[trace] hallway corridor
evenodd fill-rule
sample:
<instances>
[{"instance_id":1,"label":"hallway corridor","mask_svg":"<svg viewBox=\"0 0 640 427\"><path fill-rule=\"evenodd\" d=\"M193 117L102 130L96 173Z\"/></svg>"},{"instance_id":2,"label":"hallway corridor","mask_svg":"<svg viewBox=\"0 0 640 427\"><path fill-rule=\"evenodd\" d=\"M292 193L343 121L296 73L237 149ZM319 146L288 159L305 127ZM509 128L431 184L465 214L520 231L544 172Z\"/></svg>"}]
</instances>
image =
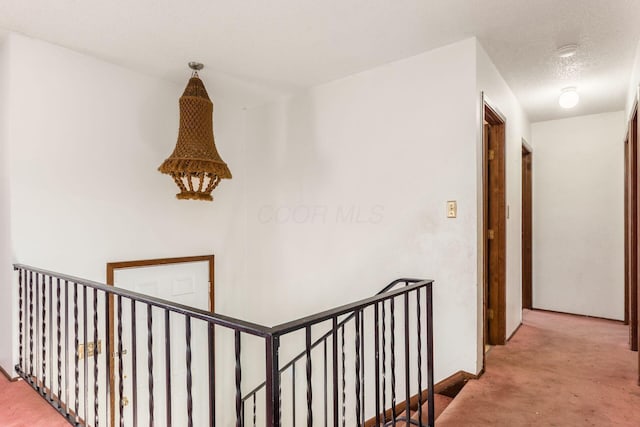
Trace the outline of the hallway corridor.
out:
<instances>
[{"instance_id":1,"label":"hallway corridor","mask_svg":"<svg viewBox=\"0 0 640 427\"><path fill-rule=\"evenodd\" d=\"M637 384L637 354L628 350L628 327L618 322L547 312L524 310L522 327L506 346L494 347L487 356L485 374L478 380L471 380L437 421L438 427L483 426L562 426L637 426L640 419L640 388Z\"/></svg>"}]
</instances>

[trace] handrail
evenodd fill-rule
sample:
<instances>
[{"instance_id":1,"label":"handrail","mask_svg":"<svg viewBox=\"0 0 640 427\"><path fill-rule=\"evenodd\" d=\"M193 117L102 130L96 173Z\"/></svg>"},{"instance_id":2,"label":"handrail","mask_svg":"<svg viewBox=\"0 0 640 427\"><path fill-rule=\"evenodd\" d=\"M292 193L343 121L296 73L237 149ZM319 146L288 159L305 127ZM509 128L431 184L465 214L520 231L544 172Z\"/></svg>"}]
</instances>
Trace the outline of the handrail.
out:
<instances>
[{"instance_id":1,"label":"handrail","mask_svg":"<svg viewBox=\"0 0 640 427\"><path fill-rule=\"evenodd\" d=\"M223 315L217 313L213 313L166 300L142 294L128 290L73 276L50 271L22 264L14 264L14 270L22 269L42 274L85 286L114 295L125 297L143 303L195 318L222 326L230 328L261 337L265 337L271 334L272 328Z\"/></svg>"},{"instance_id":2,"label":"handrail","mask_svg":"<svg viewBox=\"0 0 640 427\"><path fill-rule=\"evenodd\" d=\"M311 349L315 348L319 345L335 332L335 329L339 329L353 318L357 309L375 302L383 301L414 289L425 286L429 283L433 283L433 280L424 280L412 278L401 278L393 281L378 292L375 296L313 315L302 318L292 322L284 323L273 328L280 336L302 328L310 323L315 324L347 312L352 312L348 317L337 323L336 328L332 328L311 344ZM280 368L278 372L281 374L306 355L306 350L304 350ZM245 401L251 397L265 386L267 382L263 382L244 396L242 400ZM405 288L392 293L388 292L400 283L405 283ZM412 283L411 288L407 289L410 283Z\"/></svg>"},{"instance_id":3,"label":"handrail","mask_svg":"<svg viewBox=\"0 0 640 427\"><path fill-rule=\"evenodd\" d=\"M349 304L298 319L294 321L281 324L274 327L270 327L199 309L173 302L94 281L31 266L17 263L13 265L14 270L22 269L58 278L69 282L76 283L111 294L124 297L160 308L223 326L232 328L261 337L286 334L302 328L309 324L315 324L352 311L375 302L384 300L402 293L407 289L391 292L388 291L399 283L412 283L411 289L424 286L434 281L408 278L396 279L372 297L363 299Z\"/></svg>"},{"instance_id":4,"label":"handrail","mask_svg":"<svg viewBox=\"0 0 640 427\"><path fill-rule=\"evenodd\" d=\"M367 306L373 305L374 303L386 300L415 289L423 287L433 282L432 280L422 280L406 286L399 290L383 292L372 297L366 298L353 303L348 304L316 314L312 315L293 321L281 324L272 328L273 335L284 335L290 333L308 326L323 322L337 316L351 312Z\"/></svg>"}]
</instances>

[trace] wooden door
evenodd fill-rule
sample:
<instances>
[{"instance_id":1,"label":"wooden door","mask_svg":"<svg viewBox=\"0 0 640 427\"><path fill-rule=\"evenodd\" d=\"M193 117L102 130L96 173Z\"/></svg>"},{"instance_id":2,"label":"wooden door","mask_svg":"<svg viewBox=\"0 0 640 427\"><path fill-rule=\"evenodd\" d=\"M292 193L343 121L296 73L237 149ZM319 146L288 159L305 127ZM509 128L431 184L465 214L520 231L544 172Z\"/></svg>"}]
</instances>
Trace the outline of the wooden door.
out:
<instances>
[{"instance_id":1,"label":"wooden door","mask_svg":"<svg viewBox=\"0 0 640 427\"><path fill-rule=\"evenodd\" d=\"M637 128L637 112L632 118L629 131L629 140L628 171L629 175L628 188L628 232L629 264L628 268L629 298L630 346L633 351L638 351L638 151Z\"/></svg>"},{"instance_id":2,"label":"wooden door","mask_svg":"<svg viewBox=\"0 0 640 427\"><path fill-rule=\"evenodd\" d=\"M122 354L114 355L110 383L111 427L122 418L124 425L150 425L149 411L152 406L156 425L187 426L186 370L185 318L172 312L169 316L170 346L165 346L165 313L159 309L152 309L152 317L149 323L147 307L143 304L136 304L134 318L130 301L125 298L122 304ZM213 290L213 256L191 257L109 263L107 267L107 281L110 285L184 305L213 312L214 305ZM213 359L207 346L211 344L208 334L208 327L204 322L191 320L193 414L195 425L208 425L210 393L208 379L210 365ZM164 402L164 397L171 396L171 421L166 407L161 404L150 405L148 363L149 325L152 335L154 401ZM115 400L121 385L124 399L122 417ZM123 369L122 386L118 381L113 368L121 362ZM118 348L118 336L110 336L112 349ZM112 324L111 331L115 331L115 318L111 312ZM168 371L171 376L170 382L165 379ZM111 307L117 307L113 301Z\"/></svg>"},{"instance_id":3,"label":"wooden door","mask_svg":"<svg viewBox=\"0 0 640 427\"><path fill-rule=\"evenodd\" d=\"M637 96L630 125L629 134L629 138L630 148L629 152L630 162L630 186L631 193L628 201L630 206L631 214L629 218L630 222L629 262L631 267L630 287L629 298L630 304L629 317L630 323L631 345L632 350L638 351L638 345L640 340L639 333L640 313L638 309L640 305L638 287L640 280L638 276L640 273L640 249L638 246L640 242L638 234L638 224L640 221L640 198L638 194L640 186L640 175L639 171L640 159L639 139L640 131L640 124L638 118L638 102L639 102L640 91ZM640 384L640 351L638 354L638 384Z\"/></svg>"},{"instance_id":4,"label":"wooden door","mask_svg":"<svg viewBox=\"0 0 640 427\"><path fill-rule=\"evenodd\" d=\"M160 404L154 405L154 418L156 425L187 426L186 352L184 316L170 314L170 357L165 356L164 327L163 310L152 309L152 327L153 378L155 401L163 403L166 393L170 391L172 403L172 420L167 419L166 406ZM209 295L208 266L206 261L189 263L169 264L116 270L114 277L114 285L120 288L204 310L209 310ZM142 426L150 424L149 407L150 401L148 363L148 314L145 305L138 304L136 308L136 332L128 327L123 328L122 338L124 352L122 356L124 369L123 389L129 403L123 409L124 426L134 425L134 414L137 408L137 423ZM192 320L191 328L193 415L194 425L205 425L209 422L207 325L201 321ZM122 322L127 326L132 324L130 304L123 301ZM171 391L167 389L167 382L164 375L168 368L171 375ZM133 364L133 340L134 336L138 363ZM115 416L119 419L118 405ZM133 378L137 378L136 384L131 383Z\"/></svg>"},{"instance_id":5,"label":"wooden door","mask_svg":"<svg viewBox=\"0 0 640 427\"><path fill-rule=\"evenodd\" d=\"M486 123L484 127L484 175L485 179L484 192L484 213L485 281L485 329L487 333L485 340L485 344L498 345L505 344L506 340L506 191L505 144L505 119L495 109L485 102L484 109L484 115Z\"/></svg>"},{"instance_id":6,"label":"wooden door","mask_svg":"<svg viewBox=\"0 0 640 427\"><path fill-rule=\"evenodd\" d=\"M522 308L533 309L532 298L532 153L523 143L522 152Z\"/></svg>"},{"instance_id":7,"label":"wooden door","mask_svg":"<svg viewBox=\"0 0 640 427\"><path fill-rule=\"evenodd\" d=\"M490 126L485 120L483 127L483 138L484 162L483 180L484 184L483 195L484 204L483 213L483 243L484 263L483 267L484 271L483 280L483 342L485 347L490 344L488 312L490 308L489 301L489 271L490 267L489 256L489 241L487 236L488 224L488 153Z\"/></svg>"},{"instance_id":8,"label":"wooden door","mask_svg":"<svg viewBox=\"0 0 640 427\"><path fill-rule=\"evenodd\" d=\"M624 273L624 284L625 288L624 299L624 325L630 325L630 283L629 279L630 265L629 254L630 250L629 245L629 183L630 176L629 171L629 152L630 148L629 139L629 134L628 132L624 144Z\"/></svg>"}]
</instances>

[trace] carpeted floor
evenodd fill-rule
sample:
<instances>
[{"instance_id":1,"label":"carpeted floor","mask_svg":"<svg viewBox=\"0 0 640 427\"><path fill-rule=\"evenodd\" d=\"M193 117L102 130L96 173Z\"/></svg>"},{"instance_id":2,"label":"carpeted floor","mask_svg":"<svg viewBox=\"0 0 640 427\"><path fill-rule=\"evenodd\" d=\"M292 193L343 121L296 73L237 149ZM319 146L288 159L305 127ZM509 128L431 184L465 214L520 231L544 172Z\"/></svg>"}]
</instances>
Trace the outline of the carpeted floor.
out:
<instances>
[{"instance_id":1,"label":"carpeted floor","mask_svg":"<svg viewBox=\"0 0 640 427\"><path fill-rule=\"evenodd\" d=\"M637 384L638 372L638 355L628 349L628 327L618 322L538 311L525 311L523 325L507 345L492 348L486 358L485 374L478 380L471 380L440 417L436 423L438 427L487 426L556 426L560 427L579 426L640 426L640 388Z\"/></svg>"},{"instance_id":2,"label":"carpeted floor","mask_svg":"<svg viewBox=\"0 0 640 427\"><path fill-rule=\"evenodd\" d=\"M69 427L69 424L47 403L30 387L22 381L13 382L9 382L5 376L0 373L0 427Z\"/></svg>"},{"instance_id":3,"label":"carpeted floor","mask_svg":"<svg viewBox=\"0 0 640 427\"><path fill-rule=\"evenodd\" d=\"M489 426L506 427L533 426L556 426L560 427L583 426L640 426L640 388L637 384L637 354L628 350L628 327L616 322L536 311L525 311L523 325L507 346L493 347L487 357L485 374L478 380L470 381L437 420L437 427ZM63 427L69 425L24 382L9 382L0 374L0 427Z\"/></svg>"}]
</instances>

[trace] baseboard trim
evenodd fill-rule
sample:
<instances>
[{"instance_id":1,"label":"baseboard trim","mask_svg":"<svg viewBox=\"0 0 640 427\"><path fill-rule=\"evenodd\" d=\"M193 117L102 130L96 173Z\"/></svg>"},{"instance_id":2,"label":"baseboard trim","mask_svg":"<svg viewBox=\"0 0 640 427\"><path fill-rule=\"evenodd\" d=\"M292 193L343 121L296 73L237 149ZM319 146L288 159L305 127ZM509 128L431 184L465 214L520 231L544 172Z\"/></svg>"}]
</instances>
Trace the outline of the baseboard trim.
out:
<instances>
[{"instance_id":1,"label":"baseboard trim","mask_svg":"<svg viewBox=\"0 0 640 427\"><path fill-rule=\"evenodd\" d=\"M511 340L519 330L521 328L522 324L522 321L511 334L508 338L507 341L507 342L511 341Z\"/></svg>"},{"instance_id":2,"label":"baseboard trim","mask_svg":"<svg viewBox=\"0 0 640 427\"><path fill-rule=\"evenodd\" d=\"M602 320L624 324L624 320L614 319L604 317L596 316L581 314L565 312L553 310L538 308L532 308L531 311L537 311L551 313L556 314L560 314L573 316L587 318Z\"/></svg>"},{"instance_id":3,"label":"baseboard trim","mask_svg":"<svg viewBox=\"0 0 640 427\"><path fill-rule=\"evenodd\" d=\"M468 381L472 379L478 379L480 375L475 375L461 370L440 381L434 385L434 393L446 395L452 394L454 390L461 388L461 384L463 385ZM406 412L407 401L401 401L396 406L396 417ZM409 405L412 409L417 408L419 401L419 395L417 394L409 398ZM376 426L376 416L366 421L364 425L366 427L372 427ZM422 401L426 403L428 395L428 390L424 390L422 393ZM384 412L386 419L390 419L392 416L392 409L389 409Z\"/></svg>"},{"instance_id":4,"label":"baseboard trim","mask_svg":"<svg viewBox=\"0 0 640 427\"><path fill-rule=\"evenodd\" d=\"M21 379L19 378L21 377L17 376L13 377L10 375L8 373L1 365L0 368L0 373L6 377L10 382L15 382Z\"/></svg>"}]
</instances>

